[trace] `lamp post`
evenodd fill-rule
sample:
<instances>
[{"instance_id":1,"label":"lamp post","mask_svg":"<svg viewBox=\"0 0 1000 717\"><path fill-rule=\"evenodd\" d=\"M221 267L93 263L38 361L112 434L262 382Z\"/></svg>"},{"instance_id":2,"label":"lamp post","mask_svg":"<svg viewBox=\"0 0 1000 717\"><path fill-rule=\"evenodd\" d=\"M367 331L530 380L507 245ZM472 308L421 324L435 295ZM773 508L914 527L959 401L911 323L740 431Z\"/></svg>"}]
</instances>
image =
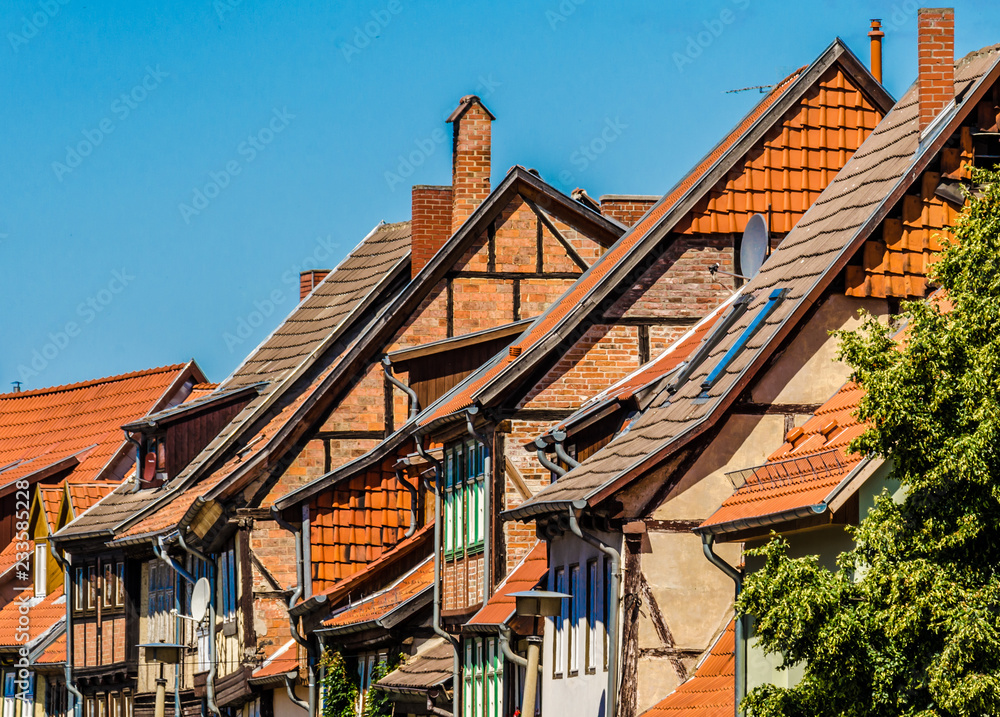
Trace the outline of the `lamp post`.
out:
<instances>
[{"instance_id":1,"label":"lamp post","mask_svg":"<svg viewBox=\"0 0 1000 717\"><path fill-rule=\"evenodd\" d=\"M165 709L165 697L166 681L163 676L163 666L167 664L176 665L180 664L182 651L187 646L177 643L156 642L137 645L146 649L146 657L148 661L160 663L160 676L156 681L156 688L154 712L155 717L164 717Z\"/></svg>"},{"instance_id":2,"label":"lamp post","mask_svg":"<svg viewBox=\"0 0 1000 717\"><path fill-rule=\"evenodd\" d=\"M573 596L568 594L550 591L532 590L512 593L516 603L515 612L518 617L551 617L561 614L562 601ZM541 638L534 636L528 638L526 678L521 713L530 717L534 717L539 666Z\"/></svg>"}]
</instances>

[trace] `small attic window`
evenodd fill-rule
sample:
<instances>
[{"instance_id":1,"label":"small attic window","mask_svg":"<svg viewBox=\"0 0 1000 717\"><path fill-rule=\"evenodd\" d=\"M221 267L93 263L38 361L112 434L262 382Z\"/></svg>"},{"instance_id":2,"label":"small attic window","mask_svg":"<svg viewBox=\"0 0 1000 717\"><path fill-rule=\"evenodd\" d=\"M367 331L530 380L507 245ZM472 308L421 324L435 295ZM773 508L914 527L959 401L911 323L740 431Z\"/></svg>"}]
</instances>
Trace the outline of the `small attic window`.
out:
<instances>
[{"instance_id":1,"label":"small attic window","mask_svg":"<svg viewBox=\"0 0 1000 717\"><path fill-rule=\"evenodd\" d=\"M702 383L702 397L705 397L705 393L709 390L739 353L743 351L749 341L753 337L777 306L786 296L788 289L775 289L771 293L767 301L714 368Z\"/></svg>"}]
</instances>

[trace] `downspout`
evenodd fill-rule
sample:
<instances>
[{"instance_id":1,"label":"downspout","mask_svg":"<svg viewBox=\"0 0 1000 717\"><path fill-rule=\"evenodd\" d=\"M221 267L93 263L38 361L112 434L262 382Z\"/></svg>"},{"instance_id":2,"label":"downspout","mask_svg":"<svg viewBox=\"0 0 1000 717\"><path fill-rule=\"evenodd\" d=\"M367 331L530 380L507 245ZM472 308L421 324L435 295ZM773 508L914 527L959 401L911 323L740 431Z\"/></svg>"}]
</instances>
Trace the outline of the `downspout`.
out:
<instances>
[{"instance_id":1,"label":"downspout","mask_svg":"<svg viewBox=\"0 0 1000 717\"><path fill-rule=\"evenodd\" d=\"M66 663L64 669L64 677L66 688L71 696L70 707L75 717L81 717L83 701L83 695L76 687L73 680L73 632L72 609L73 598L71 588L71 575L69 561L60 556L53 542L49 540L48 544L50 553L64 572L64 594L66 598Z\"/></svg>"},{"instance_id":2,"label":"downspout","mask_svg":"<svg viewBox=\"0 0 1000 717\"><path fill-rule=\"evenodd\" d=\"M527 659L513 652L509 645L510 635L510 629L505 625L498 626L499 638L499 643L503 654L508 661L523 668L527 668L528 663Z\"/></svg>"},{"instance_id":3,"label":"downspout","mask_svg":"<svg viewBox=\"0 0 1000 717\"><path fill-rule=\"evenodd\" d=\"M556 474L556 477L562 477L567 471L560 466L550 461L545 453L546 443L540 438L536 438L534 442L537 458L542 465L550 471Z\"/></svg>"},{"instance_id":4,"label":"downspout","mask_svg":"<svg viewBox=\"0 0 1000 717\"><path fill-rule=\"evenodd\" d=\"M180 546L184 551L205 563L208 569L210 588L208 638L209 636L209 671L206 681L206 700L209 711L217 717L221 717L221 711L217 705L215 692L216 664L216 602L217 598L216 593L217 582L216 569L216 563L205 554L191 547L186 542L182 530L178 534L178 541Z\"/></svg>"},{"instance_id":5,"label":"downspout","mask_svg":"<svg viewBox=\"0 0 1000 717\"><path fill-rule=\"evenodd\" d=\"M608 707L607 713L609 717L615 717L618 705L617 687L618 679L618 670L617 659L619 631L618 626L619 590L621 559L620 553L595 536L584 532L580 528L576 511L584 508L586 504L582 501L574 501L569 510L569 527L577 537L605 553L611 561L611 584L609 588L609 620L612 632L609 636L607 703Z\"/></svg>"},{"instance_id":6,"label":"downspout","mask_svg":"<svg viewBox=\"0 0 1000 717\"><path fill-rule=\"evenodd\" d=\"M434 527L434 569L432 626L435 633L445 639L453 646L453 665L452 669L453 689L452 707L454 716L458 717L460 704L459 694L460 682L460 647L457 640L440 626L441 598L441 515L440 484L442 476L442 468L440 462L425 452L422 443L422 437L417 436L415 441L417 452L422 458L432 464L435 472L434 489L435 502Z\"/></svg>"},{"instance_id":7,"label":"downspout","mask_svg":"<svg viewBox=\"0 0 1000 717\"><path fill-rule=\"evenodd\" d=\"M484 538L483 573L483 604L492 595L491 570L492 545L491 540L491 530L493 513L492 509L491 470L492 451L486 437L477 432L473 424L473 417L479 413L478 407L472 406L466 413L466 427L469 435L482 445L485 453L484 460L484 504L483 509L484 529L483 534Z\"/></svg>"},{"instance_id":8,"label":"downspout","mask_svg":"<svg viewBox=\"0 0 1000 717\"><path fill-rule=\"evenodd\" d=\"M411 484L403 478L403 471L399 469L395 469L395 474L397 481L407 489L410 494L411 500L409 524L404 536L406 538L410 538L416 532L417 519L418 497L418 491L416 486Z\"/></svg>"},{"instance_id":9,"label":"downspout","mask_svg":"<svg viewBox=\"0 0 1000 717\"><path fill-rule=\"evenodd\" d=\"M558 457L570 466L571 469L578 467L580 463L566 452L563 443L567 436L566 431L554 431L551 434L555 442L554 445L555 451Z\"/></svg>"},{"instance_id":10,"label":"downspout","mask_svg":"<svg viewBox=\"0 0 1000 717\"><path fill-rule=\"evenodd\" d=\"M417 396L414 390L402 382L393 375L391 361L388 356L383 356L382 363L385 376L392 384L407 394L410 400L409 411L409 420L415 418L419 411L419 406Z\"/></svg>"},{"instance_id":11,"label":"downspout","mask_svg":"<svg viewBox=\"0 0 1000 717\"><path fill-rule=\"evenodd\" d=\"M744 622L742 616L737 615L735 619L734 651L735 693L735 716L739 717L741 713L740 706L746 694L746 672L745 668L746 652L746 647L744 635ZM742 590L742 575L713 551L715 535L703 533L702 537L704 554L709 561L729 577L735 583L735 596L737 600Z\"/></svg>"},{"instance_id":12,"label":"downspout","mask_svg":"<svg viewBox=\"0 0 1000 717\"><path fill-rule=\"evenodd\" d=\"M139 491L141 487L141 482L144 459L144 451L142 447L142 442L132 437L132 436L127 430L125 434L127 441L133 443L136 447L136 452L135 465L136 469L135 478L135 485L130 492L135 493Z\"/></svg>"},{"instance_id":13,"label":"downspout","mask_svg":"<svg viewBox=\"0 0 1000 717\"><path fill-rule=\"evenodd\" d=\"M435 688L427 691L426 696L426 709L429 714L435 715L438 717L453 717L453 713L438 707L435 702L438 695L438 690Z\"/></svg>"},{"instance_id":14,"label":"downspout","mask_svg":"<svg viewBox=\"0 0 1000 717\"><path fill-rule=\"evenodd\" d=\"M193 585L196 581L191 574L167 555L163 542L163 537L159 536L153 544L154 554L168 565L176 575ZM181 622L180 611L180 584L177 576L175 577L174 596L175 622L175 642L180 643ZM175 685L174 694L175 710L176 714L181 715L180 682L180 666L175 664L174 669Z\"/></svg>"},{"instance_id":15,"label":"downspout","mask_svg":"<svg viewBox=\"0 0 1000 717\"><path fill-rule=\"evenodd\" d=\"M300 707L306 710L310 717L314 716L313 705L314 673L312 668L313 656L313 650L308 640L302 636L299 631L296 618L289 615L290 631L293 638L296 642L306 648L308 657L310 678L309 695L308 701L304 701L297 697L294 684L295 672L290 672L285 674L286 689L291 700ZM287 605L289 611L297 603L302 593L304 567L302 558L301 531L283 519L276 507L271 505L271 517L281 527L293 535L296 559L296 583Z\"/></svg>"}]
</instances>

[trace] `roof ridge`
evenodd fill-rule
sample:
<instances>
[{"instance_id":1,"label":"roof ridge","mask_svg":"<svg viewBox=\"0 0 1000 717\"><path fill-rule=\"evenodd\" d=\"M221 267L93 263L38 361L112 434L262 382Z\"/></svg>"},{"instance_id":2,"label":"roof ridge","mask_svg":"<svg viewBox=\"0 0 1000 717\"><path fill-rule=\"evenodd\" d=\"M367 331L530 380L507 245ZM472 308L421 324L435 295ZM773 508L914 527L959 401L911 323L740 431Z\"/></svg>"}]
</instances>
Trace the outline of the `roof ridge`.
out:
<instances>
[{"instance_id":1,"label":"roof ridge","mask_svg":"<svg viewBox=\"0 0 1000 717\"><path fill-rule=\"evenodd\" d=\"M188 362L168 365L135 371L72 383L34 389L26 391L0 393L0 400L7 400L59 393L102 384L133 379L143 376L177 371L191 364Z\"/></svg>"}]
</instances>

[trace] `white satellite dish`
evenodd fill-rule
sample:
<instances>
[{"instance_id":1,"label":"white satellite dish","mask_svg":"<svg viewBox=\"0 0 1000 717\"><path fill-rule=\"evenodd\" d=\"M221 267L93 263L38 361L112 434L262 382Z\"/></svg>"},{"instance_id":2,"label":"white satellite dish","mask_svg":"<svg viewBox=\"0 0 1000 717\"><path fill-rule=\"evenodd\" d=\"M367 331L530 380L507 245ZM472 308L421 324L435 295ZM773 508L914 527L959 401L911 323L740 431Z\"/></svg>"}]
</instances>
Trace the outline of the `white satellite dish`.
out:
<instances>
[{"instance_id":1,"label":"white satellite dish","mask_svg":"<svg viewBox=\"0 0 1000 717\"><path fill-rule=\"evenodd\" d=\"M205 618L207 614L210 598L210 585L209 580L205 577L200 577L193 588L191 600L191 617L197 622L202 622Z\"/></svg>"},{"instance_id":2,"label":"white satellite dish","mask_svg":"<svg viewBox=\"0 0 1000 717\"><path fill-rule=\"evenodd\" d=\"M743 234L740 251L740 272L746 279L752 279L759 271L765 259L769 246L769 238L766 218L761 214L755 214L750 219Z\"/></svg>"}]
</instances>

